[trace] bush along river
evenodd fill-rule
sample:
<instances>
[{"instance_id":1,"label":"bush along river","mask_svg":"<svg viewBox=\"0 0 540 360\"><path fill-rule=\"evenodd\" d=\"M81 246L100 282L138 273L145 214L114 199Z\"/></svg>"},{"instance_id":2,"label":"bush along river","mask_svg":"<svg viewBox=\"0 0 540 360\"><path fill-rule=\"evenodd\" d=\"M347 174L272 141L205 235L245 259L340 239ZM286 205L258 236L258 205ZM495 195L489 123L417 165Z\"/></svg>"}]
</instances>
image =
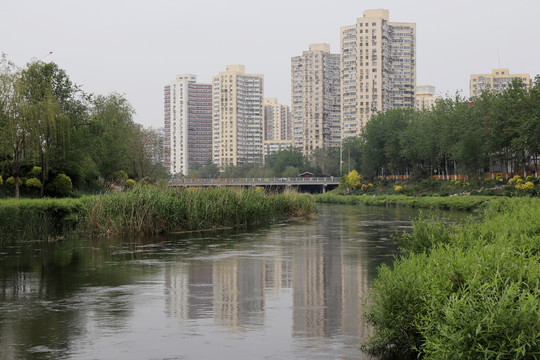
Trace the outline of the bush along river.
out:
<instances>
[{"instance_id":1,"label":"bush along river","mask_svg":"<svg viewBox=\"0 0 540 360\"><path fill-rule=\"evenodd\" d=\"M359 349L371 334L361 318L361 304L381 264L392 264L397 249L391 237L394 232L410 229L412 220L419 212L413 209L319 204L317 215L249 228L173 234L140 238L68 237L56 242L28 242L4 244L0 249L0 359L296 359L350 359L369 358Z\"/></svg>"}]
</instances>

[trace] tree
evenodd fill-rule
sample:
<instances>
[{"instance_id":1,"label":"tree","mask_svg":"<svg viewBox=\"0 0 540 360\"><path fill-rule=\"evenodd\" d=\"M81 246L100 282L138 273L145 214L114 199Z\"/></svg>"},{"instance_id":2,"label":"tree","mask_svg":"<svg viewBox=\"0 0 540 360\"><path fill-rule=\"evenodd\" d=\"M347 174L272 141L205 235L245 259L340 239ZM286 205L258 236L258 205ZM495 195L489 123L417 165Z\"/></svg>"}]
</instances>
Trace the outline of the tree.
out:
<instances>
[{"instance_id":1,"label":"tree","mask_svg":"<svg viewBox=\"0 0 540 360\"><path fill-rule=\"evenodd\" d=\"M99 95L92 102L93 107L87 131L89 135L88 141L90 145L91 158L97 166L101 175L107 180L112 180L115 172L119 170L128 170L129 166L130 152L132 148L132 143L131 136L133 133L134 122L133 121L134 110L127 100L123 96L114 93L107 96Z\"/></svg>"},{"instance_id":2,"label":"tree","mask_svg":"<svg viewBox=\"0 0 540 360\"><path fill-rule=\"evenodd\" d=\"M349 193L352 190L354 190L361 185L362 178L359 173L355 170L352 170L349 174L345 176L345 178L343 182Z\"/></svg>"},{"instance_id":3,"label":"tree","mask_svg":"<svg viewBox=\"0 0 540 360\"><path fill-rule=\"evenodd\" d=\"M15 188L15 197L19 198L20 194L19 183L19 179L21 164L25 157L30 140L31 128L29 118L29 110L25 104L21 95L21 75L20 70L3 55L0 64L0 144L4 155L10 166Z\"/></svg>"},{"instance_id":4,"label":"tree","mask_svg":"<svg viewBox=\"0 0 540 360\"><path fill-rule=\"evenodd\" d=\"M265 166L272 169L274 176L280 176L285 170L289 166L304 170L305 166L306 160L301 151L294 147L290 147L290 148L273 153L266 157Z\"/></svg>"}]
</instances>

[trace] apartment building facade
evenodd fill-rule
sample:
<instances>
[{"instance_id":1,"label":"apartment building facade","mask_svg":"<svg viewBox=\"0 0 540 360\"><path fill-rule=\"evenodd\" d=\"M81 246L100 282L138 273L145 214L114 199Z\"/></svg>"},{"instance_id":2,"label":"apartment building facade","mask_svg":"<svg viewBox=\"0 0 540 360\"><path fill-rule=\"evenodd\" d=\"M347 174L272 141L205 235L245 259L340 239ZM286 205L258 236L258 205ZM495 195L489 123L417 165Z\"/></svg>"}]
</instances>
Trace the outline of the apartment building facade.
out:
<instances>
[{"instance_id":1,"label":"apartment building facade","mask_svg":"<svg viewBox=\"0 0 540 360\"><path fill-rule=\"evenodd\" d=\"M263 155L265 157L275 152L287 149L292 145L291 136L292 129L290 109L287 105L279 104L276 98L264 98L264 113L263 142Z\"/></svg>"},{"instance_id":2,"label":"apartment building facade","mask_svg":"<svg viewBox=\"0 0 540 360\"><path fill-rule=\"evenodd\" d=\"M420 110L429 110L433 108L440 97L435 95L435 86L429 85L417 85L415 95L416 96L415 103L415 109Z\"/></svg>"},{"instance_id":3,"label":"apartment building facade","mask_svg":"<svg viewBox=\"0 0 540 360\"><path fill-rule=\"evenodd\" d=\"M341 139L340 92L340 54L330 54L330 44L311 44L308 51L304 51L301 56L291 57L291 68L292 134L293 146L301 150L303 154L309 156L318 148L339 146Z\"/></svg>"},{"instance_id":4,"label":"apartment building facade","mask_svg":"<svg viewBox=\"0 0 540 360\"><path fill-rule=\"evenodd\" d=\"M225 71L212 78L212 137L213 149L212 158L214 163L223 169L227 166L232 166L261 163L263 155L263 118L264 78L261 74L246 74L244 65L229 65Z\"/></svg>"},{"instance_id":5,"label":"apartment building facade","mask_svg":"<svg viewBox=\"0 0 540 360\"><path fill-rule=\"evenodd\" d=\"M514 79L521 79L524 88L530 88L531 85L530 74L511 74L507 68L502 68L498 69L493 69L491 74L472 74L470 77L470 97L480 96L483 91L502 92L508 88Z\"/></svg>"},{"instance_id":6,"label":"apartment building facade","mask_svg":"<svg viewBox=\"0 0 540 360\"><path fill-rule=\"evenodd\" d=\"M415 104L416 64L416 23L389 22L389 11L384 9L365 10L362 18L358 18L356 24L341 28L341 116L342 138L358 135L369 119L378 112L382 112L394 108L413 108Z\"/></svg>"},{"instance_id":7,"label":"apartment building facade","mask_svg":"<svg viewBox=\"0 0 540 360\"><path fill-rule=\"evenodd\" d=\"M163 132L164 142L164 164L171 175L179 174L187 175L191 167L197 164L202 165L211 160L212 152L212 109L211 84L203 84L197 83L196 75L184 74L176 77L175 81L164 87L164 128Z\"/></svg>"}]
</instances>

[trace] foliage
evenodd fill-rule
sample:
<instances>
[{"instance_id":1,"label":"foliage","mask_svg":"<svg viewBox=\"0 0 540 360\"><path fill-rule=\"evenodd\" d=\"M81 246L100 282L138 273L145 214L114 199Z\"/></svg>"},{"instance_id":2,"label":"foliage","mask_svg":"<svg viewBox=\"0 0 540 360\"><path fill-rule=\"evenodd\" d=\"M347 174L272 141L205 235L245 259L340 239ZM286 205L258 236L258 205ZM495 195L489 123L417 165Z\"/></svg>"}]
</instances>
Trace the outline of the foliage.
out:
<instances>
[{"instance_id":1,"label":"foliage","mask_svg":"<svg viewBox=\"0 0 540 360\"><path fill-rule=\"evenodd\" d=\"M65 173L72 181L74 187L100 190L99 176L111 181L114 171L125 169L135 178L150 176L155 179L167 177L162 166L155 162L160 156L160 146L157 132L134 124L132 118L134 110L125 98L117 94L91 96L83 92L78 85L73 84L66 72L55 64L34 60L21 69L11 63L5 55L0 60L0 135L0 156L3 160L2 173L14 177L14 195L19 198L19 178L24 175L41 181L41 195L45 196L44 189L52 189L51 181L57 173ZM24 171L27 163L40 165L29 171Z\"/></svg>"},{"instance_id":2,"label":"foliage","mask_svg":"<svg viewBox=\"0 0 540 360\"><path fill-rule=\"evenodd\" d=\"M300 173L298 168L291 166L287 166L283 172L282 175L283 177L294 178L292 177L297 177L299 174Z\"/></svg>"},{"instance_id":3,"label":"foliage","mask_svg":"<svg viewBox=\"0 0 540 360\"><path fill-rule=\"evenodd\" d=\"M136 185L136 181L132 179L127 179L125 183L128 188L132 188Z\"/></svg>"},{"instance_id":4,"label":"foliage","mask_svg":"<svg viewBox=\"0 0 540 360\"><path fill-rule=\"evenodd\" d=\"M344 177L344 184L346 188L350 191L355 189L358 188L361 184L362 178L360 174L355 170L352 170L351 172Z\"/></svg>"},{"instance_id":5,"label":"foliage","mask_svg":"<svg viewBox=\"0 0 540 360\"><path fill-rule=\"evenodd\" d=\"M360 164L357 168L368 178L396 175L410 175L417 181L435 174L442 175L447 179L452 174L482 174L510 169L514 172L521 171L528 167L537 171L540 158L540 75L530 90L525 90L519 81L514 81L506 91L494 94L486 92L479 97L468 99L458 95L454 97L440 100L432 110L391 109L372 117L364 128L359 140L360 150L356 155Z\"/></svg>"},{"instance_id":6,"label":"foliage","mask_svg":"<svg viewBox=\"0 0 540 360\"><path fill-rule=\"evenodd\" d=\"M67 175L63 174L58 174L54 179L50 185L50 190L57 194L64 196L70 193L73 187L72 184L71 180Z\"/></svg>"},{"instance_id":7,"label":"foliage","mask_svg":"<svg viewBox=\"0 0 540 360\"><path fill-rule=\"evenodd\" d=\"M365 317L375 328L375 334L364 347L372 353L386 354L393 353L403 358L450 359L463 359L507 358L520 359L533 358L540 350L540 287L540 244L538 237L540 226L540 199L505 199L492 202L484 211L483 221L469 221L461 225L449 226L440 222L425 218L416 223L412 233L401 238L402 245L408 250L407 254L396 260L392 269L383 265L380 270L365 308Z\"/></svg>"},{"instance_id":8,"label":"foliage","mask_svg":"<svg viewBox=\"0 0 540 360\"><path fill-rule=\"evenodd\" d=\"M3 185L3 179L1 175L0 176L0 186Z\"/></svg>"},{"instance_id":9,"label":"foliage","mask_svg":"<svg viewBox=\"0 0 540 360\"><path fill-rule=\"evenodd\" d=\"M373 206L401 206L419 208L449 210L453 210L470 211L483 208L492 202L501 201L497 198L488 196L464 196L442 197L415 197L403 195L378 195L374 197L362 195L352 195L344 196L331 193L325 193L327 194L315 195L315 201L323 203L359 204Z\"/></svg>"},{"instance_id":10,"label":"foliage","mask_svg":"<svg viewBox=\"0 0 540 360\"><path fill-rule=\"evenodd\" d=\"M39 166L34 166L30 172L27 175L31 177L35 178L39 177L42 173L42 168Z\"/></svg>"},{"instance_id":11,"label":"foliage","mask_svg":"<svg viewBox=\"0 0 540 360\"><path fill-rule=\"evenodd\" d=\"M41 188L42 185L40 180L36 178L30 178L26 180L25 185L29 188L35 187L36 188Z\"/></svg>"},{"instance_id":12,"label":"foliage","mask_svg":"<svg viewBox=\"0 0 540 360\"><path fill-rule=\"evenodd\" d=\"M67 231L73 230L77 224L78 220L78 214L84 199L5 199L0 201L0 242L5 242L27 240L46 240L52 237L60 236Z\"/></svg>"},{"instance_id":13,"label":"foliage","mask_svg":"<svg viewBox=\"0 0 540 360\"><path fill-rule=\"evenodd\" d=\"M293 192L267 195L260 191L228 188L188 189L182 190L152 186L137 186L127 192L115 192L107 195L93 197L85 205L83 215L85 228L89 231L101 234L134 234L207 229L228 226L244 226L248 224L262 223L284 217L308 215L316 210L311 197Z\"/></svg>"}]
</instances>

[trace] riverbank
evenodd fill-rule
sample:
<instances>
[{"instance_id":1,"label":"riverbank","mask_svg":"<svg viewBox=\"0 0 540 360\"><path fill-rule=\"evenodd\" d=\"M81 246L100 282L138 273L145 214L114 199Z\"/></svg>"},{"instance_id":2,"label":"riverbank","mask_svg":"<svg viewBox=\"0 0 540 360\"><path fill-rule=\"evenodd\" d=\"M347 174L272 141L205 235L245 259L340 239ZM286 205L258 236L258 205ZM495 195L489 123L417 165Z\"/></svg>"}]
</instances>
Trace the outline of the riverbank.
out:
<instances>
[{"instance_id":1,"label":"riverbank","mask_svg":"<svg viewBox=\"0 0 540 360\"><path fill-rule=\"evenodd\" d=\"M339 195L330 193L319 195L314 195L315 201L322 203L331 203L376 206L404 206L408 207L432 209L469 211L483 208L488 205L491 201L501 199L501 197L485 196L449 196L445 197L435 196L416 197L403 195Z\"/></svg>"},{"instance_id":2,"label":"riverbank","mask_svg":"<svg viewBox=\"0 0 540 360\"><path fill-rule=\"evenodd\" d=\"M44 199L0 200L0 237L3 242L23 240L43 240L55 238L71 231L90 233L97 235L131 235L202 230L271 222L281 218L305 216L316 212L315 203L308 195L291 192L266 195L263 191L225 188L193 189L180 190L154 186L139 186L128 191L111 193L74 199Z\"/></svg>"},{"instance_id":3,"label":"riverbank","mask_svg":"<svg viewBox=\"0 0 540 360\"><path fill-rule=\"evenodd\" d=\"M489 203L483 211L483 221L473 221L458 225L443 224L433 219L420 219L415 225L411 234L402 236L400 240L404 254L394 262L392 267L382 266L375 281L364 312L365 319L374 327L375 334L365 346L366 350L374 354L397 356L402 359L436 359L465 358L469 359L500 358L526 359L535 357L540 351L540 258L540 198L504 198L499 201Z\"/></svg>"}]
</instances>

